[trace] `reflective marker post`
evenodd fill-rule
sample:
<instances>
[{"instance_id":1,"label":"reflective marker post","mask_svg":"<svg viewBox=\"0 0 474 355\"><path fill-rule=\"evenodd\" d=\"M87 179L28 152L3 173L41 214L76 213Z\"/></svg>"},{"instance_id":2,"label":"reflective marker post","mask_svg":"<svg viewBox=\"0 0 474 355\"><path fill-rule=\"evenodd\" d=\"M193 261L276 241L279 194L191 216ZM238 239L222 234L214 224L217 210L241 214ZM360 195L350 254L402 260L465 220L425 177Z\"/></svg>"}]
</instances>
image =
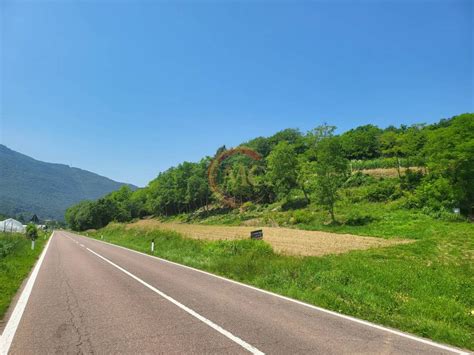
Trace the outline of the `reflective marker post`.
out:
<instances>
[{"instance_id":1,"label":"reflective marker post","mask_svg":"<svg viewBox=\"0 0 474 355\"><path fill-rule=\"evenodd\" d=\"M155 247L154 238L151 243L151 250L152 254L154 251L154 245Z\"/></svg>"}]
</instances>

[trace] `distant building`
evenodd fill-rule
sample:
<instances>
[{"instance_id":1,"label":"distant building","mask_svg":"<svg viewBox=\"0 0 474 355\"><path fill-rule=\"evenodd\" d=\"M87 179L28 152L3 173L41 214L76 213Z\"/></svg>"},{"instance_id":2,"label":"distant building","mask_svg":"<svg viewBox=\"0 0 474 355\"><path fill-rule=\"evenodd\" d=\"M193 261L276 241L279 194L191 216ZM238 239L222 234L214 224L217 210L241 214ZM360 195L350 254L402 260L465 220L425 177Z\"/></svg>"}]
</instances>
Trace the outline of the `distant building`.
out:
<instances>
[{"instance_id":1,"label":"distant building","mask_svg":"<svg viewBox=\"0 0 474 355\"><path fill-rule=\"evenodd\" d=\"M14 219L10 218L0 222L0 232L10 232L21 233L25 233L26 229L24 225L20 222Z\"/></svg>"}]
</instances>

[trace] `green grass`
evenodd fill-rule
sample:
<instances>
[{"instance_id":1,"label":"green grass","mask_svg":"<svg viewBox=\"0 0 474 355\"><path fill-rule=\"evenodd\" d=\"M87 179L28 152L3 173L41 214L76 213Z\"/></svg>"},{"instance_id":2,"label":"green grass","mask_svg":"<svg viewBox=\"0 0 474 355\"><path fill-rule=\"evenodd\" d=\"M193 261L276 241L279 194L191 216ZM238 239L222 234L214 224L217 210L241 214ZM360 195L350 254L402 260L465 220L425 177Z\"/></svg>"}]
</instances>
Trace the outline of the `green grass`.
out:
<instances>
[{"instance_id":1,"label":"green grass","mask_svg":"<svg viewBox=\"0 0 474 355\"><path fill-rule=\"evenodd\" d=\"M466 222L450 222L437 220L423 214L397 208L396 204L339 205L338 210L341 220L357 209L372 214L375 220L363 226L329 226L324 223L327 217L323 212L311 207L300 211L299 222L295 218L295 211L277 212L261 211L260 217L270 216L295 227L376 236L385 238L400 237L416 239L414 243L387 248L351 252L346 254L322 257L289 257L275 254L266 242L245 240L214 242L186 239L176 233L163 231L143 232L123 228L119 225L111 225L92 234L96 239L102 236L106 241L148 253L151 239L155 239L156 247L154 255L205 270L284 295L333 310L457 346L474 349L474 225ZM245 216L229 214L217 218L234 225ZM203 223L216 223L216 217L212 217Z\"/></svg>"},{"instance_id":2,"label":"green grass","mask_svg":"<svg viewBox=\"0 0 474 355\"><path fill-rule=\"evenodd\" d=\"M3 317L10 304L12 299L18 290L22 283L29 273L42 250L47 240L43 239L46 234L41 233L36 242L35 250L31 250L31 241L21 234L12 234L0 232L0 319Z\"/></svg>"}]
</instances>

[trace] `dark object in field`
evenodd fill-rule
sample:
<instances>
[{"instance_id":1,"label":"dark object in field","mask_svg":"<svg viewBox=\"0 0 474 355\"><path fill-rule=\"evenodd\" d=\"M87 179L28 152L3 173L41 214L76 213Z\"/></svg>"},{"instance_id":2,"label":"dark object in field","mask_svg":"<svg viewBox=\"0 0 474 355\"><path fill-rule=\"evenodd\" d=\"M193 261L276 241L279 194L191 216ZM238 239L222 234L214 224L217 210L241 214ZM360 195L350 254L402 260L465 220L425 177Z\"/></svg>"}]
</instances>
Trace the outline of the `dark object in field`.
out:
<instances>
[{"instance_id":1,"label":"dark object in field","mask_svg":"<svg viewBox=\"0 0 474 355\"><path fill-rule=\"evenodd\" d=\"M253 239L262 239L263 237L263 230L254 230L256 231L251 231L250 234L250 238Z\"/></svg>"}]
</instances>

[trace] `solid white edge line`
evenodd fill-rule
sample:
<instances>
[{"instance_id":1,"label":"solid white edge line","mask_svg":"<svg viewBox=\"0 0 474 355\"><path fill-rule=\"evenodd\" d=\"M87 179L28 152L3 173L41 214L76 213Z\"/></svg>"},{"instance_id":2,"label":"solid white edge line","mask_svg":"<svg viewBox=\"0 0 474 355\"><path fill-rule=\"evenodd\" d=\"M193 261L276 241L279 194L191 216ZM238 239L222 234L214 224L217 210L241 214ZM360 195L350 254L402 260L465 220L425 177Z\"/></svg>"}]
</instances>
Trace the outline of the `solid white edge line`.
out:
<instances>
[{"instance_id":1,"label":"solid white edge line","mask_svg":"<svg viewBox=\"0 0 474 355\"><path fill-rule=\"evenodd\" d=\"M88 248L85 248L90 252L108 263L132 278L159 295L172 303L189 314L198 319L207 325L228 338L236 343L253 354L263 355L264 353L248 343L224 329L210 320L204 317L198 313L159 290L128 271L103 256Z\"/></svg>"},{"instance_id":2,"label":"solid white edge line","mask_svg":"<svg viewBox=\"0 0 474 355\"><path fill-rule=\"evenodd\" d=\"M152 258L201 273L235 284L263 293L301 305L315 310L348 320L370 327L397 335L415 341L419 342L438 348L452 352L461 355L470 355L471 353L449 346L437 343L428 339L423 338L400 331L382 326L377 324L350 316L316 306L297 300L265 290L230 279L205 271L185 265L181 264L158 257L111 243L72 233L71 234L101 243L109 245Z\"/></svg>"},{"instance_id":3,"label":"solid white edge line","mask_svg":"<svg viewBox=\"0 0 474 355\"><path fill-rule=\"evenodd\" d=\"M8 352L25 309L32 291L33 287L42 264L52 239L53 239L55 231L53 231L50 238L47 243L35 265L33 270L19 298L4 330L0 338L0 355L6 355Z\"/></svg>"}]
</instances>

